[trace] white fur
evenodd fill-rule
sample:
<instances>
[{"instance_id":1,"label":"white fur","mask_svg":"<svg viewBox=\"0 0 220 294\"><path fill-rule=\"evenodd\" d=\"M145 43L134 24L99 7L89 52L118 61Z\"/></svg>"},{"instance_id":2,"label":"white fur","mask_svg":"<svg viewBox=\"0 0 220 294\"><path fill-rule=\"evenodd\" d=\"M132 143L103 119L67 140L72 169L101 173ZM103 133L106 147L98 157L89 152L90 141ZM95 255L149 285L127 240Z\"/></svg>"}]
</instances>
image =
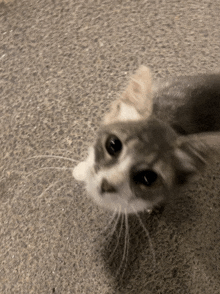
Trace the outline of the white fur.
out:
<instances>
[{"instance_id":1,"label":"white fur","mask_svg":"<svg viewBox=\"0 0 220 294\"><path fill-rule=\"evenodd\" d=\"M122 103L121 102L120 112L117 118L119 121L123 121L138 120L142 118L142 117L135 108L134 106L128 104Z\"/></svg>"},{"instance_id":2,"label":"white fur","mask_svg":"<svg viewBox=\"0 0 220 294\"><path fill-rule=\"evenodd\" d=\"M95 158L94 153L94 149L92 146L89 150L87 159L76 166L73 171L73 175L75 179L80 181L84 181L86 185L86 189L88 193L91 197L98 205L103 207L109 210L118 211L129 213L139 212L144 210L151 211L153 207L153 203L142 199L138 199L133 195L126 177L128 177L129 170L132 163L131 158L127 157L117 164L114 168L104 169L95 174L94 170ZM115 193L107 193L101 194L101 185L103 178L107 179L109 182L117 188L119 192Z\"/></svg>"},{"instance_id":3,"label":"white fur","mask_svg":"<svg viewBox=\"0 0 220 294\"><path fill-rule=\"evenodd\" d=\"M88 156L86 160L80 163L74 168L72 173L74 178L79 181L81 181L85 182L89 180L88 178L87 178L90 173L92 168L94 164L94 151L93 147L90 147L88 152Z\"/></svg>"},{"instance_id":4,"label":"white fur","mask_svg":"<svg viewBox=\"0 0 220 294\"><path fill-rule=\"evenodd\" d=\"M86 172L87 168L87 162L85 161L80 163L73 169L73 176L76 180L81 181L85 181Z\"/></svg>"}]
</instances>

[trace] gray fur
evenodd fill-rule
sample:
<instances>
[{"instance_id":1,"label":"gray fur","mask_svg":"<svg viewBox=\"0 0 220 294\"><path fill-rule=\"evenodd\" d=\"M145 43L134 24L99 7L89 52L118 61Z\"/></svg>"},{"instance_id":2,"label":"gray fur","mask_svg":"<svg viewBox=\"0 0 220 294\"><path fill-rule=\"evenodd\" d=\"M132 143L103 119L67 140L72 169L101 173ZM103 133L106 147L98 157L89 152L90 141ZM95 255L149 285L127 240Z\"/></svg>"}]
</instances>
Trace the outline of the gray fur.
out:
<instances>
[{"instance_id":1,"label":"gray fur","mask_svg":"<svg viewBox=\"0 0 220 294\"><path fill-rule=\"evenodd\" d=\"M159 82L154 92L153 111L155 116L169 123L178 133L185 134L189 134L205 132L220 131L220 74L212 74L210 75L204 75L181 77L176 78L168 82Z\"/></svg>"},{"instance_id":2,"label":"gray fur","mask_svg":"<svg viewBox=\"0 0 220 294\"><path fill-rule=\"evenodd\" d=\"M84 162L83 167L88 166L83 179L87 184L87 190L98 204L109 209L131 213L145 210L150 211L160 204L165 202L180 187L187 184L194 176L203 171L208 163L218 151L220 144L220 100L220 75L216 74L191 77L179 77L167 82L159 82L150 89L151 85L143 87L145 74L150 77L149 69L142 67L134 77L135 82L131 81L128 88L123 97L130 97L138 103L138 96L142 97L143 102L142 88L153 97L152 103L147 96L146 100L153 105L152 113L146 117L141 117L139 109L141 105L134 106L134 115L141 118L135 119L127 117L125 121L120 118L120 107L126 107L126 100L121 100L101 127L94 145L94 156L89 156L90 160ZM117 156L109 154L106 145L107 139L112 135L116 136L122 144L122 149Z\"/></svg>"}]
</instances>

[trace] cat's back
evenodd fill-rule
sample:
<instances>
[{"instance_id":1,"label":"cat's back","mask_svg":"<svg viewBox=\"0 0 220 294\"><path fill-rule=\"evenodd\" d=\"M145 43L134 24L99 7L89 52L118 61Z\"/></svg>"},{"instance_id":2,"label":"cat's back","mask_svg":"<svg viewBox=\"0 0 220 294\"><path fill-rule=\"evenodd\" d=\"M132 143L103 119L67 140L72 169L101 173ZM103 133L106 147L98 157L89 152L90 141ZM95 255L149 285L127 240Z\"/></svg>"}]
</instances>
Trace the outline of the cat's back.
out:
<instances>
[{"instance_id":1,"label":"cat's back","mask_svg":"<svg viewBox=\"0 0 220 294\"><path fill-rule=\"evenodd\" d=\"M158 81L153 89L154 101L153 112L155 116L169 123L174 129L180 133L185 134L220 130L220 74L211 74L209 75L203 75L179 77L166 81Z\"/></svg>"}]
</instances>

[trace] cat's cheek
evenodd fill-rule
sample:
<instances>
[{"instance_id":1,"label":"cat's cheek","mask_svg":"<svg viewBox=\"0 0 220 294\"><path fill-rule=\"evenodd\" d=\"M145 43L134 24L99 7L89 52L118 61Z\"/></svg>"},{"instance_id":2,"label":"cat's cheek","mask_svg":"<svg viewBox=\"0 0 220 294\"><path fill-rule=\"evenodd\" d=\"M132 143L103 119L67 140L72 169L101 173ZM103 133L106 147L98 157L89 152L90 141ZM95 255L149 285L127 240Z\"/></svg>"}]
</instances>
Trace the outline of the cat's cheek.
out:
<instances>
[{"instance_id":1,"label":"cat's cheek","mask_svg":"<svg viewBox=\"0 0 220 294\"><path fill-rule=\"evenodd\" d=\"M78 181L85 181L87 177L87 173L88 165L86 161L80 163L74 168L72 173L74 178Z\"/></svg>"},{"instance_id":2,"label":"cat's cheek","mask_svg":"<svg viewBox=\"0 0 220 294\"><path fill-rule=\"evenodd\" d=\"M93 173L94 168L93 168L95 160L94 153L94 148L92 147L90 147L88 151L88 156L85 161L81 162L73 169L72 174L74 178L78 181L82 181L84 182L88 181L91 176Z\"/></svg>"}]
</instances>

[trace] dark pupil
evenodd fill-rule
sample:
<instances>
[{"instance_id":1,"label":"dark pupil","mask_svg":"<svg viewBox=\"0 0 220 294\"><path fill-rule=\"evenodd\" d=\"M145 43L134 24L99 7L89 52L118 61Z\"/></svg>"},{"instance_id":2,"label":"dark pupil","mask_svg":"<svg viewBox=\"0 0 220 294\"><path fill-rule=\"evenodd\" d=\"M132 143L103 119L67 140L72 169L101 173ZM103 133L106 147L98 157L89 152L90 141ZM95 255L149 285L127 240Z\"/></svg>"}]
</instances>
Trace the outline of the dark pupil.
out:
<instances>
[{"instance_id":1,"label":"dark pupil","mask_svg":"<svg viewBox=\"0 0 220 294\"><path fill-rule=\"evenodd\" d=\"M134 176L134 182L137 184L142 184L146 186L151 186L157 179L157 174L153 171L149 170L145 170L140 172Z\"/></svg>"},{"instance_id":2,"label":"dark pupil","mask_svg":"<svg viewBox=\"0 0 220 294\"><path fill-rule=\"evenodd\" d=\"M109 136L106 142L106 145L105 146L107 151L111 156L118 155L120 152L122 148L122 144L120 140L114 135L110 135L112 136Z\"/></svg>"}]
</instances>

